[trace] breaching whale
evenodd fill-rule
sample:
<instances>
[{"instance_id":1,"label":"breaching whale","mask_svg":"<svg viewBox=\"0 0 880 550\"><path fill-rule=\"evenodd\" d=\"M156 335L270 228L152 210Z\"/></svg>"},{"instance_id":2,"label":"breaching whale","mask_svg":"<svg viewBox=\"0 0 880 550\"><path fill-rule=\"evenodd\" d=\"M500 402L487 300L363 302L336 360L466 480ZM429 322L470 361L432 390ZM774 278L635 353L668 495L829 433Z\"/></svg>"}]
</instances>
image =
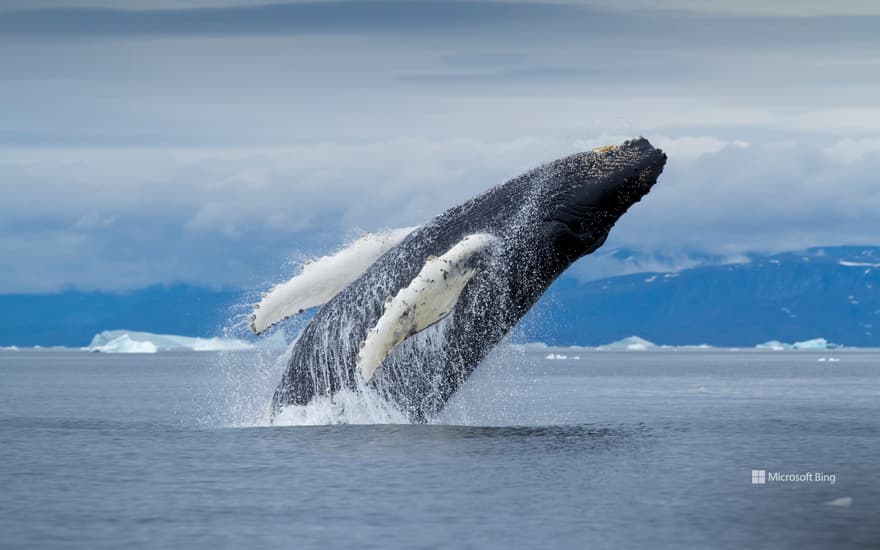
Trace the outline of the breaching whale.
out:
<instances>
[{"instance_id":1,"label":"breaching whale","mask_svg":"<svg viewBox=\"0 0 880 550\"><path fill-rule=\"evenodd\" d=\"M323 305L294 343L286 372L273 395L273 417L287 406L306 405L317 397L329 398L342 389L362 391L369 387L414 422L426 422L436 415L495 345L513 328L557 277L576 260L602 246L615 222L653 187L666 162L666 155L642 137L616 145L571 155L541 166L448 210L424 225L378 236L368 235L339 253L305 266L301 274L267 293L251 318L251 328L257 333L309 307Z\"/></svg>"}]
</instances>

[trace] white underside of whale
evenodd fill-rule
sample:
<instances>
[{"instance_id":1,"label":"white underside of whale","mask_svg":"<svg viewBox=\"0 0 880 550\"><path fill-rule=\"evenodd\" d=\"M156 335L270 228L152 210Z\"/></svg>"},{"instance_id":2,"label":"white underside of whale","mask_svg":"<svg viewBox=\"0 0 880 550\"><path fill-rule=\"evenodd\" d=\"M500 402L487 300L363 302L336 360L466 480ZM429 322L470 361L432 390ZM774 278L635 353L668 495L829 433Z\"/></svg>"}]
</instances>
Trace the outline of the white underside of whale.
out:
<instances>
[{"instance_id":1,"label":"white underside of whale","mask_svg":"<svg viewBox=\"0 0 880 550\"><path fill-rule=\"evenodd\" d=\"M408 227L381 233L364 235L336 253L305 264L301 272L291 279L272 288L255 307L251 319L250 327L254 333L260 334L272 326L303 311L326 303L365 272L374 262L389 250L398 244L416 228Z\"/></svg>"},{"instance_id":2,"label":"white underside of whale","mask_svg":"<svg viewBox=\"0 0 880 550\"><path fill-rule=\"evenodd\" d=\"M484 232L467 236L440 257L429 257L420 272L407 287L401 289L395 297L386 300L384 313L369 332L361 347L357 360L357 365L364 380L369 381L387 356L407 338L443 319L452 311L466 285L477 272L470 261L474 256L490 247L498 238Z\"/></svg>"}]
</instances>

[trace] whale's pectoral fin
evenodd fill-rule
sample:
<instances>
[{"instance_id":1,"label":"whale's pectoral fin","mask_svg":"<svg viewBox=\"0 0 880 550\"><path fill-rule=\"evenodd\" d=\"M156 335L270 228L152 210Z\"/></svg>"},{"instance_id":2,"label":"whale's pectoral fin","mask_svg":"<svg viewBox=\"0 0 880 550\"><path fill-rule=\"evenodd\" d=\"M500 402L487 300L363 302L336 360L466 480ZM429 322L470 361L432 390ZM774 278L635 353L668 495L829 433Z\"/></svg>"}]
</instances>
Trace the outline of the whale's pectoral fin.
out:
<instances>
[{"instance_id":1,"label":"whale's pectoral fin","mask_svg":"<svg viewBox=\"0 0 880 550\"><path fill-rule=\"evenodd\" d=\"M454 308L464 288L475 274L474 258L493 244L497 239L492 234L480 233L467 236L440 257L429 257L420 272L407 287L401 289L395 297L386 300L384 313L370 331L362 344L357 360L357 365L364 379L369 381L376 370L390 353L406 339L445 318Z\"/></svg>"},{"instance_id":2,"label":"whale's pectoral fin","mask_svg":"<svg viewBox=\"0 0 880 550\"><path fill-rule=\"evenodd\" d=\"M409 227L378 234L367 234L336 253L305 264L301 272L286 282L275 286L271 291L264 295L260 303L254 306L254 310L250 318L250 328L256 334L260 334L277 323L313 307L323 305L360 276L383 254L398 244L416 228Z\"/></svg>"}]
</instances>

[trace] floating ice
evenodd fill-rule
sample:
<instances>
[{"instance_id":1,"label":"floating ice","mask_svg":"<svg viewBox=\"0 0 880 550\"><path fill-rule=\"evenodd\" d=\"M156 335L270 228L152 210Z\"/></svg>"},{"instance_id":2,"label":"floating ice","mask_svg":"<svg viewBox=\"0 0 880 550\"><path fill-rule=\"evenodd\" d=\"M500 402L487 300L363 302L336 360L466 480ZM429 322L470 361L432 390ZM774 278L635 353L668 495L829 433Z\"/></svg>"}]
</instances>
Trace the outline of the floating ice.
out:
<instances>
[{"instance_id":1,"label":"floating ice","mask_svg":"<svg viewBox=\"0 0 880 550\"><path fill-rule=\"evenodd\" d=\"M122 330L102 331L94 336L89 346L83 349L90 351L108 353L156 353L160 351L229 351L249 349L254 348L252 344L239 340L214 337L210 338L202 338Z\"/></svg>"},{"instance_id":2,"label":"floating ice","mask_svg":"<svg viewBox=\"0 0 880 550\"><path fill-rule=\"evenodd\" d=\"M757 345L756 349L775 351L792 350L826 350L837 349L841 346L830 342L823 338L817 338L804 341L796 342L792 344L781 342L775 340L766 342L762 344Z\"/></svg>"},{"instance_id":3,"label":"floating ice","mask_svg":"<svg viewBox=\"0 0 880 550\"><path fill-rule=\"evenodd\" d=\"M398 411L390 404L368 391L358 392L346 389L338 392L332 396L317 396L305 406L287 406L271 421L272 425L279 426L296 426L342 424L405 424L410 423L405 415Z\"/></svg>"},{"instance_id":4,"label":"floating ice","mask_svg":"<svg viewBox=\"0 0 880 550\"><path fill-rule=\"evenodd\" d=\"M619 351L645 351L651 349L657 348L657 345L652 342L636 336L631 336L620 340L597 347L598 350Z\"/></svg>"},{"instance_id":5,"label":"floating ice","mask_svg":"<svg viewBox=\"0 0 880 550\"><path fill-rule=\"evenodd\" d=\"M838 347L836 344L829 343L825 338L816 338L810 340L799 342L792 344L792 349L801 350L821 350L834 349Z\"/></svg>"},{"instance_id":6,"label":"floating ice","mask_svg":"<svg viewBox=\"0 0 880 550\"><path fill-rule=\"evenodd\" d=\"M774 340L770 341L756 345L756 349L764 350L777 351L782 351L787 349L791 349L791 344L782 343L782 342Z\"/></svg>"},{"instance_id":7,"label":"floating ice","mask_svg":"<svg viewBox=\"0 0 880 550\"><path fill-rule=\"evenodd\" d=\"M92 343L87 349L90 351L108 353L158 353L158 348L152 341L142 341L134 340L127 334L122 334L99 345L95 345L95 342L98 337L93 338Z\"/></svg>"}]
</instances>

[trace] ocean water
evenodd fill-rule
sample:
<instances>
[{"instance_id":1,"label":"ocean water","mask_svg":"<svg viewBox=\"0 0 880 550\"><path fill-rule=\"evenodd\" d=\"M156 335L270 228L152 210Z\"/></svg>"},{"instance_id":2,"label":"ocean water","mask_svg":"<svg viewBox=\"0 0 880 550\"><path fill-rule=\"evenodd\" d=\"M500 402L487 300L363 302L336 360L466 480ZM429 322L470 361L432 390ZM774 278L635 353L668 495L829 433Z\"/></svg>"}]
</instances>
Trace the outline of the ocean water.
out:
<instances>
[{"instance_id":1,"label":"ocean water","mask_svg":"<svg viewBox=\"0 0 880 550\"><path fill-rule=\"evenodd\" d=\"M492 355L433 425L369 424L385 417L368 407L361 411L329 402L286 419L287 426L269 425L264 414L284 361L275 352L169 353L150 355L106 355L72 351L0 351L0 548L523 548L879 548L880 537L880 351L767 352L722 350L625 352L558 351L568 359L546 360L547 352L506 348ZM773 474L808 474L815 479L782 481ZM337 420L367 424L293 425ZM753 470L765 470L765 484L753 483Z\"/></svg>"}]
</instances>

